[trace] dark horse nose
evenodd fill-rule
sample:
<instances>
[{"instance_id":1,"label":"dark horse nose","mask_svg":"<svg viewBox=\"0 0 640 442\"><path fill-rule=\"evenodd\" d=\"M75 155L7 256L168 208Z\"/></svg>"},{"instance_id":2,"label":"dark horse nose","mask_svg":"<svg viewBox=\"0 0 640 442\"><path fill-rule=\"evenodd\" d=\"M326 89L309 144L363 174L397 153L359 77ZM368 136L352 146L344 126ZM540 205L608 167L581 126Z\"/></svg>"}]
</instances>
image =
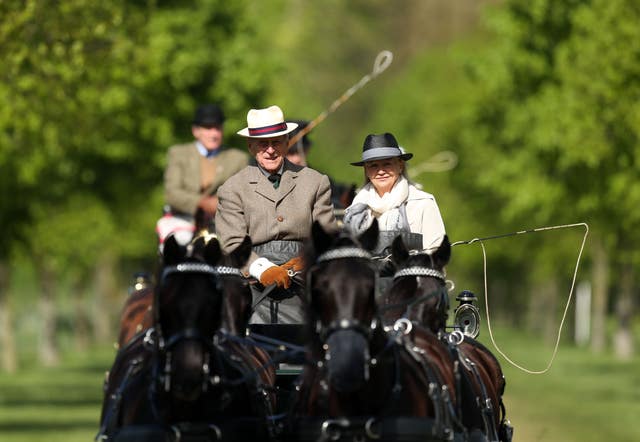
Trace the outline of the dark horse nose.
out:
<instances>
[{"instance_id":1,"label":"dark horse nose","mask_svg":"<svg viewBox=\"0 0 640 442\"><path fill-rule=\"evenodd\" d=\"M336 331L330 335L326 342L328 346L327 353L329 357L327 362L328 368L329 380L332 387L339 392L344 393L350 393L362 387L367 379L367 373L369 360L368 347L368 342L362 333L348 329Z\"/></svg>"},{"instance_id":2,"label":"dark horse nose","mask_svg":"<svg viewBox=\"0 0 640 442\"><path fill-rule=\"evenodd\" d=\"M186 401L195 401L203 391L203 383L209 381L204 379L205 351L204 347L201 342L194 340L185 340L177 344L173 352L173 372L172 393L176 399Z\"/></svg>"}]
</instances>

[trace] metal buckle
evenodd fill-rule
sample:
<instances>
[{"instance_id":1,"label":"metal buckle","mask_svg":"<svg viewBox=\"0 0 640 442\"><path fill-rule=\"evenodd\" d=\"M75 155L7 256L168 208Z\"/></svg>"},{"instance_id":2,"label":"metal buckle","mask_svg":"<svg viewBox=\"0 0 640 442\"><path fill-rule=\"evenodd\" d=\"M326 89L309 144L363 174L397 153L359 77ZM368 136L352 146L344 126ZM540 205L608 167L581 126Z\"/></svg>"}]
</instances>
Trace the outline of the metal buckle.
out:
<instances>
[{"instance_id":1,"label":"metal buckle","mask_svg":"<svg viewBox=\"0 0 640 442\"><path fill-rule=\"evenodd\" d=\"M342 434L341 429L347 429L351 423L345 418L339 419L330 419L323 422L321 427L321 431L323 438L334 441L339 440Z\"/></svg>"},{"instance_id":2,"label":"metal buckle","mask_svg":"<svg viewBox=\"0 0 640 442\"><path fill-rule=\"evenodd\" d=\"M449 344L457 346L461 344L464 341L465 335L464 333L458 330L454 330L454 331L449 334L448 333L447 339L449 343Z\"/></svg>"},{"instance_id":3,"label":"metal buckle","mask_svg":"<svg viewBox=\"0 0 640 442\"><path fill-rule=\"evenodd\" d=\"M400 318L395 322L393 326L393 330L397 332L401 332L404 336L405 335L409 334L412 330L413 325L411 321L409 319L405 318Z\"/></svg>"},{"instance_id":4,"label":"metal buckle","mask_svg":"<svg viewBox=\"0 0 640 442\"><path fill-rule=\"evenodd\" d=\"M375 424L376 422L376 418L371 418L366 421L364 428L365 428L365 432L368 438L377 440L381 438L381 433L375 433L372 428Z\"/></svg>"}]
</instances>

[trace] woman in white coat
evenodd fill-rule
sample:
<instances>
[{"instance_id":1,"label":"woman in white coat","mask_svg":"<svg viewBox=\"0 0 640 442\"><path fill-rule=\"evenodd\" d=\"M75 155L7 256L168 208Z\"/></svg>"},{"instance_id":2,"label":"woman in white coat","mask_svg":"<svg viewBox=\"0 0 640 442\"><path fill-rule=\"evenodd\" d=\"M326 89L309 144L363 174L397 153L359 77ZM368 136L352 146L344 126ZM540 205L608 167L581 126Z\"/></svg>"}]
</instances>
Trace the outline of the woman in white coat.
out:
<instances>
[{"instance_id":1,"label":"woman in white coat","mask_svg":"<svg viewBox=\"0 0 640 442\"><path fill-rule=\"evenodd\" d=\"M434 196L419 189L408 180L404 163L414 155L402 151L393 135L389 133L368 135L364 142L361 161L350 163L355 166L363 166L367 183L356 195L351 205L346 209L343 222L352 231L359 232L370 226L374 218L378 220L381 232L376 253L381 256L390 253L388 248L395 237L401 234L408 248L427 251L435 250L441 243L445 235L445 227Z\"/></svg>"}]
</instances>

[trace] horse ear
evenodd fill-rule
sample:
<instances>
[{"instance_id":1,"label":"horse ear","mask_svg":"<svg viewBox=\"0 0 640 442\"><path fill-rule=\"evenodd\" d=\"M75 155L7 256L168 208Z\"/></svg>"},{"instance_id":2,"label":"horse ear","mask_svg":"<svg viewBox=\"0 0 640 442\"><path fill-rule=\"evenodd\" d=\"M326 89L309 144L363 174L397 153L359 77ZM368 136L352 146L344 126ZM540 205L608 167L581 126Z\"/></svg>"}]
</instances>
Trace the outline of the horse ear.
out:
<instances>
[{"instance_id":1,"label":"horse ear","mask_svg":"<svg viewBox=\"0 0 640 442\"><path fill-rule=\"evenodd\" d=\"M442 240L441 244L437 250L431 254L432 259L435 265L439 268L444 268L448 263L450 259L451 255L451 245L447 235L445 235Z\"/></svg>"},{"instance_id":2,"label":"horse ear","mask_svg":"<svg viewBox=\"0 0 640 442\"><path fill-rule=\"evenodd\" d=\"M230 260L233 267L240 268L245 265L248 260L252 250L252 242L250 237L247 234L241 244L234 249L229 255Z\"/></svg>"},{"instance_id":3,"label":"horse ear","mask_svg":"<svg viewBox=\"0 0 640 442\"><path fill-rule=\"evenodd\" d=\"M314 221L312 225L311 234L312 244L316 254L319 255L325 251L330 247L331 243L331 236L326 232L318 221Z\"/></svg>"},{"instance_id":4,"label":"horse ear","mask_svg":"<svg viewBox=\"0 0 640 442\"><path fill-rule=\"evenodd\" d=\"M206 243L204 237L199 237L191 244L192 250L191 255L197 257L204 257L204 252Z\"/></svg>"},{"instance_id":5,"label":"horse ear","mask_svg":"<svg viewBox=\"0 0 640 442\"><path fill-rule=\"evenodd\" d=\"M409 252L403 240L401 235L399 235L393 240L391 248L392 256L392 261L397 265L401 264L407 260L409 256Z\"/></svg>"},{"instance_id":6,"label":"horse ear","mask_svg":"<svg viewBox=\"0 0 640 442\"><path fill-rule=\"evenodd\" d=\"M367 250L370 251L374 250L378 242L379 230L378 222L376 218L374 218L371 226L360 235L359 234L358 240L362 247Z\"/></svg>"},{"instance_id":7,"label":"horse ear","mask_svg":"<svg viewBox=\"0 0 640 442\"><path fill-rule=\"evenodd\" d=\"M166 238L164 243L163 250L163 262L165 266L177 264L179 262L184 259L186 248L180 245L172 234Z\"/></svg>"},{"instance_id":8,"label":"horse ear","mask_svg":"<svg viewBox=\"0 0 640 442\"><path fill-rule=\"evenodd\" d=\"M221 246L216 238L213 238L208 241L204 247L203 254L204 261L210 265L215 265L219 262L222 254Z\"/></svg>"}]
</instances>

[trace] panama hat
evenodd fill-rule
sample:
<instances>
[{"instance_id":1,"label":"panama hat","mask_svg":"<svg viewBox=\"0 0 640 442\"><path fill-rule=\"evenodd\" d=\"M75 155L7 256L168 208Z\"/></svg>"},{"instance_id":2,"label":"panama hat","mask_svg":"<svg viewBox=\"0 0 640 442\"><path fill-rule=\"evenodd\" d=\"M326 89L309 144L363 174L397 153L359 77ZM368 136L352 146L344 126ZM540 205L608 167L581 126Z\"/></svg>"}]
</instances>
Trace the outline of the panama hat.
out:
<instances>
[{"instance_id":1,"label":"panama hat","mask_svg":"<svg viewBox=\"0 0 640 442\"><path fill-rule=\"evenodd\" d=\"M362 157L361 161L350 163L355 166L362 166L366 162L375 160L379 160L397 157L405 161L412 158L413 154L404 152L398 144L394 136L390 133L386 133L382 134L369 134L365 139L363 146Z\"/></svg>"},{"instance_id":2,"label":"panama hat","mask_svg":"<svg viewBox=\"0 0 640 442\"><path fill-rule=\"evenodd\" d=\"M251 138L265 138L278 136L290 133L299 126L297 123L285 122L282 110L278 106L274 105L264 109L251 109L247 115L247 127L237 132L240 136Z\"/></svg>"}]
</instances>

